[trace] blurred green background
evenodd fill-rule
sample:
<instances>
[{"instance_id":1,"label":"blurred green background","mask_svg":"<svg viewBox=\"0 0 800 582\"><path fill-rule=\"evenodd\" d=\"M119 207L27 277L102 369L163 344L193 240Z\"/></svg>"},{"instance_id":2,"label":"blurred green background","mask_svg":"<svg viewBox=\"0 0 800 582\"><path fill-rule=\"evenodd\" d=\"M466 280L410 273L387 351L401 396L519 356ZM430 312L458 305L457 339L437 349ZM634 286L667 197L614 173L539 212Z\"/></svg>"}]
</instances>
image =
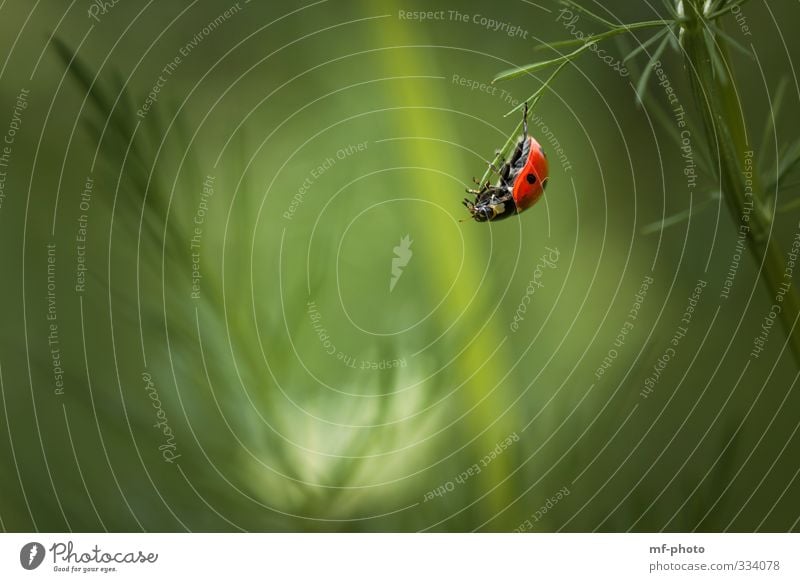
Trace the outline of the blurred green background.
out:
<instances>
[{"instance_id":1,"label":"blurred green background","mask_svg":"<svg viewBox=\"0 0 800 582\"><path fill-rule=\"evenodd\" d=\"M503 114L540 87L547 72L484 88L497 72L541 58L535 45L571 38L554 2L169 2L74 3L7 1L0 8L0 133L18 116L0 211L3 285L0 325L0 523L5 531L513 531L797 531L800 514L797 367L776 324L759 359L748 357L771 303L748 252L743 252L728 300L719 297L736 250L736 224L718 198L700 208L715 184L708 174L689 192L680 151L656 118L667 99L653 76L649 105L635 105L636 59L625 78L589 52L565 69L535 109L531 132L550 154L550 184L544 200L520 217L494 224L464 223L463 192L520 119ZM728 16L725 30L759 58L734 57L739 90L758 165L775 159L775 139L761 137L777 85L791 70L800 42L788 28L800 14L797 2L753 2L743 6L750 37ZM651 392L642 392L679 325L698 280L707 282L687 330ZM603 2L614 21L631 22L665 15L662 3ZM792 74L776 130L778 145L796 138L797 84ZM694 106L679 54L670 49L662 57L664 69L687 112ZM799 217L790 211L777 217L772 234L788 249ZM408 235L411 254L391 290L395 250ZM691 218L648 234L643 228L694 205ZM635 320L628 316L646 277L653 278ZM588 34L601 28L585 16L574 26ZM603 47L620 59L626 49L611 40ZM88 205L81 205L87 177L94 181ZM84 289L77 289L79 263L86 266ZM407 13L437 11L425 22ZM25 109L17 104L21 89L29 90Z\"/></svg>"}]
</instances>

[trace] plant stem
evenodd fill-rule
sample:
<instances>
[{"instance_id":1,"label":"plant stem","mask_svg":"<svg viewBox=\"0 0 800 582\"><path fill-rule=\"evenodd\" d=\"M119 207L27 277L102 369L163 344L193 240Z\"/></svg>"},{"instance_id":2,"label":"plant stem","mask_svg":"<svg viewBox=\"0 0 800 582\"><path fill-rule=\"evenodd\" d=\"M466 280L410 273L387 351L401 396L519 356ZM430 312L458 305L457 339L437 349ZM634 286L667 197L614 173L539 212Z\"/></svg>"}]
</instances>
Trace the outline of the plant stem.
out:
<instances>
[{"instance_id":1,"label":"plant stem","mask_svg":"<svg viewBox=\"0 0 800 582\"><path fill-rule=\"evenodd\" d=\"M629 33L634 30L646 28L667 26L676 22L671 20L658 20L656 21L646 21L620 25L610 30L583 38L545 45L549 48L562 48L576 44L581 44L578 48L569 53L553 59L541 61L520 67L516 67L499 73L492 81L492 83L511 79L557 64L562 64L571 60L600 41L619 35Z\"/></svg>"},{"instance_id":2,"label":"plant stem","mask_svg":"<svg viewBox=\"0 0 800 582\"><path fill-rule=\"evenodd\" d=\"M681 44L697 107L702 118L710 152L716 155L719 165L721 193L737 224L749 213L749 227L746 240L751 253L757 264L763 260L760 274L769 291L771 302L778 303L777 297L783 294L779 318L788 338L788 342L796 363L800 368L800 330L793 325L800 311L800 300L793 284L784 294L781 287L786 285L784 254L771 232L772 218L764 210L765 200L754 162L752 184L752 209L748 208L748 193L742 170L745 154L753 149L747 141L746 129L737 97L725 40L711 31L713 43L707 43L705 38L707 22L702 16L703 0L677 0L678 14L685 17L681 25ZM729 70L723 75L715 71L715 59ZM718 55L710 54L716 48Z\"/></svg>"},{"instance_id":3,"label":"plant stem","mask_svg":"<svg viewBox=\"0 0 800 582\"><path fill-rule=\"evenodd\" d=\"M582 39L575 39L554 43L541 45L541 48L561 48L572 45L583 44L582 50L587 45L619 35L629 33L634 30L657 27L662 28L672 25L675 21L667 19L661 20L644 21L628 24L624 24L614 25L610 30L599 33L592 34Z\"/></svg>"}]
</instances>

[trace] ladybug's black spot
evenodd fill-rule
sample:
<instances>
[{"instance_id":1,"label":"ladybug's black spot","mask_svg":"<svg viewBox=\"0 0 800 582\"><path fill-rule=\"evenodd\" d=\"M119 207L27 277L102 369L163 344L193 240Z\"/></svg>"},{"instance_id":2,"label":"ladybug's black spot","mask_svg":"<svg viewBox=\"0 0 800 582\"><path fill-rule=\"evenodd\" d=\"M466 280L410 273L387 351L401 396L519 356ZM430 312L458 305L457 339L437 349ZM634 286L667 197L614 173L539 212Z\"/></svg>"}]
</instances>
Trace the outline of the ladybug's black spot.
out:
<instances>
[{"instance_id":1,"label":"ladybug's black spot","mask_svg":"<svg viewBox=\"0 0 800 582\"><path fill-rule=\"evenodd\" d=\"M536 181L536 176L532 173L530 173L526 175L526 179L529 184L534 184Z\"/></svg>"}]
</instances>

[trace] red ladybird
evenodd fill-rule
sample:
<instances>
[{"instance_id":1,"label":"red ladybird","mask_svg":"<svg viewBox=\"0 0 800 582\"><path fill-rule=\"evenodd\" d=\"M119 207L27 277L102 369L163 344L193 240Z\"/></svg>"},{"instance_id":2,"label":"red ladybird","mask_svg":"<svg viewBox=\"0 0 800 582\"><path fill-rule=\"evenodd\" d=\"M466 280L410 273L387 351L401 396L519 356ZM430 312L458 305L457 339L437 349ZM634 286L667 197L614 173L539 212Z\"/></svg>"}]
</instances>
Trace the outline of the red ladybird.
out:
<instances>
[{"instance_id":1,"label":"red ladybird","mask_svg":"<svg viewBox=\"0 0 800 582\"><path fill-rule=\"evenodd\" d=\"M510 161L504 162L500 169L495 171L500 175L496 185L492 185L487 181L479 190L467 189L469 193L475 194L475 200L464 199L464 203L474 219L479 222L498 220L520 213L534 205L541 197L548 183L548 161L543 149L536 139L528 135L527 119L528 107L525 102L523 117L523 136L517 144Z\"/></svg>"}]
</instances>

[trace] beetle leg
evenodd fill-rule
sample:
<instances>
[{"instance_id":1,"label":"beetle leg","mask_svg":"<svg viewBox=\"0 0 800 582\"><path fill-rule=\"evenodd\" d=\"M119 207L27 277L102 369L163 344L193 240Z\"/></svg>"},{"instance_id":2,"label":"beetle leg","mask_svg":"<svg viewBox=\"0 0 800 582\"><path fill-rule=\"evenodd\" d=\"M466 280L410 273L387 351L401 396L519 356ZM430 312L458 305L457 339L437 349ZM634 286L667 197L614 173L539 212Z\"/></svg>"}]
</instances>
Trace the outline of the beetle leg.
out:
<instances>
[{"instance_id":1,"label":"beetle leg","mask_svg":"<svg viewBox=\"0 0 800 582\"><path fill-rule=\"evenodd\" d=\"M501 172L500 175L501 178L504 183L508 181L510 174L510 168L511 168L510 164L506 163L505 163Z\"/></svg>"},{"instance_id":2,"label":"beetle leg","mask_svg":"<svg viewBox=\"0 0 800 582\"><path fill-rule=\"evenodd\" d=\"M511 203L514 204L513 199L513 195L511 191L506 191L505 193L499 196L494 196L492 202L494 204L499 205L507 203Z\"/></svg>"},{"instance_id":3,"label":"beetle leg","mask_svg":"<svg viewBox=\"0 0 800 582\"><path fill-rule=\"evenodd\" d=\"M528 123L527 119L528 115L528 105L527 100L524 105L523 116L523 138L527 137L528 133Z\"/></svg>"}]
</instances>

